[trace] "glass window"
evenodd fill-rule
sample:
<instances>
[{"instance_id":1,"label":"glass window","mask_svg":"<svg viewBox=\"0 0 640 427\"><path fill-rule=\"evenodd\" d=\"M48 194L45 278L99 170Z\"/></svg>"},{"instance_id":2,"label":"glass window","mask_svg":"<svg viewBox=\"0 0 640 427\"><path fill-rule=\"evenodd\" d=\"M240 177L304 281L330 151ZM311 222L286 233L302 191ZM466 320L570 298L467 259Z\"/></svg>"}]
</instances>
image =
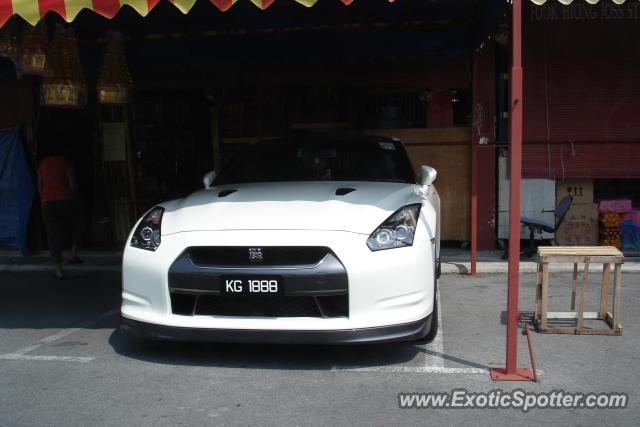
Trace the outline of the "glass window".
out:
<instances>
[{"instance_id":1,"label":"glass window","mask_svg":"<svg viewBox=\"0 0 640 427\"><path fill-rule=\"evenodd\" d=\"M328 138L322 139L295 138L273 140L257 143L232 158L223 169L215 181L215 185L263 182L312 181L365 181L415 183L415 177L404 146L398 141L371 138L353 139Z\"/></svg>"}]
</instances>

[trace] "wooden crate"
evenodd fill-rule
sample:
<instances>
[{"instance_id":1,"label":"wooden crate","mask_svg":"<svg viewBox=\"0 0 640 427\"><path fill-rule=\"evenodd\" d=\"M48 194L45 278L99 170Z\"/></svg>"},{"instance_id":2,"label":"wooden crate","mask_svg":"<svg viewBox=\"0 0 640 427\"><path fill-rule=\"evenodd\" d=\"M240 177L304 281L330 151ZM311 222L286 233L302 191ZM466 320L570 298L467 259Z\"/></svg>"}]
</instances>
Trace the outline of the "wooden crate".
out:
<instances>
[{"instance_id":1,"label":"wooden crate","mask_svg":"<svg viewBox=\"0 0 640 427\"><path fill-rule=\"evenodd\" d=\"M617 248L609 246L588 246L584 247L538 247L538 268L536 284L536 301L534 318L538 331L543 333L576 334L619 335L623 332L619 321L621 293L621 267L624 261L624 256ZM574 263L570 312L548 312L549 288L549 267L550 263ZM603 263L603 270L600 295L599 312L584 312L585 298L584 294L588 284L589 276L589 268L592 263ZM608 303L611 267L613 263L615 271L614 278L613 306L611 312L608 311ZM575 327L549 327L549 320L566 320L573 319L577 320ZM584 324L584 319L591 319L604 321L608 327L585 329ZM578 309L576 311L576 297L578 282L578 264L584 264L582 283L580 289Z\"/></svg>"}]
</instances>

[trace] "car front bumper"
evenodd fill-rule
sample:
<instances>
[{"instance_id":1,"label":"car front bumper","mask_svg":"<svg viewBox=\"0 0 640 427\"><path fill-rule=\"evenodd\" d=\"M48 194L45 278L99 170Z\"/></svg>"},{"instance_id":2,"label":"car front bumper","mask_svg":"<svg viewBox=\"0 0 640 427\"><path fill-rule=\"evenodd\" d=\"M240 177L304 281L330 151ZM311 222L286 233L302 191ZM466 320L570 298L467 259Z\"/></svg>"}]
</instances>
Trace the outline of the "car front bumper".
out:
<instances>
[{"instance_id":1,"label":"car front bumper","mask_svg":"<svg viewBox=\"0 0 640 427\"><path fill-rule=\"evenodd\" d=\"M427 318L417 321L404 324L380 327L340 330L274 330L252 329L221 329L174 327L136 321L122 315L120 329L125 332L140 338L171 341L202 342L253 343L296 344L346 344L379 343L414 340L423 338L431 328L431 314Z\"/></svg>"},{"instance_id":2,"label":"car front bumper","mask_svg":"<svg viewBox=\"0 0 640 427\"><path fill-rule=\"evenodd\" d=\"M376 252L370 251L366 245L367 236L341 231L260 230L210 231L187 232L164 235L160 246L155 253L126 246L123 261L122 316L132 322L157 326L158 331L178 331L191 330L193 334L220 335L222 330L243 336L239 341L249 341L252 333L264 334L265 338L258 341L276 341L281 333L295 342L298 337L308 332L310 337L335 332L338 337L331 340L337 342L358 342L351 334L367 337L369 332L353 332L391 328L391 337L376 338L374 334L370 341L395 340L395 328L408 325L398 338L411 337L419 324L423 324L433 311L435 277L433 247L430 241L416 239L413 246ZM320 246L330 248L347 272L348 316L326 318L318 317L278 317L203 315L178 315L172 312L170 269L187 248L195 246L230 246L261 247L274 246L274 242L281 246ZM328 289L316 289L315 292L340 291L335 285ZM213 279L209 291L217 290ZM301 288L294 291L300 295ZM247 331L246 335L236 331Z\"/></svg>"}]
</instances>

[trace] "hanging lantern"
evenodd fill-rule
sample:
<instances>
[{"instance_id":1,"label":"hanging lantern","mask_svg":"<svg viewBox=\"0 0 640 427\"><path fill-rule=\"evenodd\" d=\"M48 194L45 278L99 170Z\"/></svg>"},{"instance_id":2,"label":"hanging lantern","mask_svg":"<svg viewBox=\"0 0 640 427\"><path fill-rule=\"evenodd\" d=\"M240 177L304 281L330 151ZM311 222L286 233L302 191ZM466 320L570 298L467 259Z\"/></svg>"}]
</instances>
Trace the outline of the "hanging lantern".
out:
<instances>
[{"instance_id":1,"label":"hanging lantern","mask_svg":"<svg viewBox=\"0 0 640 427\"><path fill-rule=\"evenodd\" d=\"M86 101L86 86L80 62L76 38L72 28L64 29L58 25L54 35L48 76L45 77L42 84L42 101L45 106L67 107L72 108L79 108L84 106Z\"/></svg>"},{"instance_id":2,"label":"hanging lantern","mask_svg":"<svg viewBox=\"0 0 640 427\"><path fill-rule=\"evenodd\" d=\"M4 27L0 29L0 56L15 60L17 56L18 47L16 25L16 21L11 19Z\"/></svg>"},{"instance_id":3,"label":"hanging lantern","mask_svg":"<svg viewBox=\"0 0 640 427\"><path fill-rule=\"evenodd\" d=\"M133 85L125 57L122 35L118 33L111 33L109 39L106 49L104 58L97 85L99 103L120 105L129 103L132 97Z\"/></svg>"},{"instance_id":4,"label":"hanging lantern","mask_svg":"<svg viewBox=\"0 0 640 427\"><path fill-rule=\"evenodd\" d=\"M23 74L44 75L47 70L47 48L46 29L43 21L34 27L29 25L25 26L22 36L22 40L20 52L20 62Z\"/></svg>"}]
</instances>

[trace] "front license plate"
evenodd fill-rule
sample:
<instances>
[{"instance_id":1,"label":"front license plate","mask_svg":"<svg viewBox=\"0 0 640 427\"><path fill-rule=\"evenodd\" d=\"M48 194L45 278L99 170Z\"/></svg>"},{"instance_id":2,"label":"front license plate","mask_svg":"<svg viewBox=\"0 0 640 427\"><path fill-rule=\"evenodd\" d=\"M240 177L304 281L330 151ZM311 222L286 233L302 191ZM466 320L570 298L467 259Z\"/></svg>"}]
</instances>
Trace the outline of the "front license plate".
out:
<instances>
[{"instance_id":1,"label":"front license plate","mask_svg":"<svg viewBox=\"0 0 640 427\"><path fill-rule=\"evenodd\" d=\"M222 276L222 294L244 296L274 296L281 295L283 291L282 278L273 276L269 277L244 277Z\"/></svg>"}]
</instances>

